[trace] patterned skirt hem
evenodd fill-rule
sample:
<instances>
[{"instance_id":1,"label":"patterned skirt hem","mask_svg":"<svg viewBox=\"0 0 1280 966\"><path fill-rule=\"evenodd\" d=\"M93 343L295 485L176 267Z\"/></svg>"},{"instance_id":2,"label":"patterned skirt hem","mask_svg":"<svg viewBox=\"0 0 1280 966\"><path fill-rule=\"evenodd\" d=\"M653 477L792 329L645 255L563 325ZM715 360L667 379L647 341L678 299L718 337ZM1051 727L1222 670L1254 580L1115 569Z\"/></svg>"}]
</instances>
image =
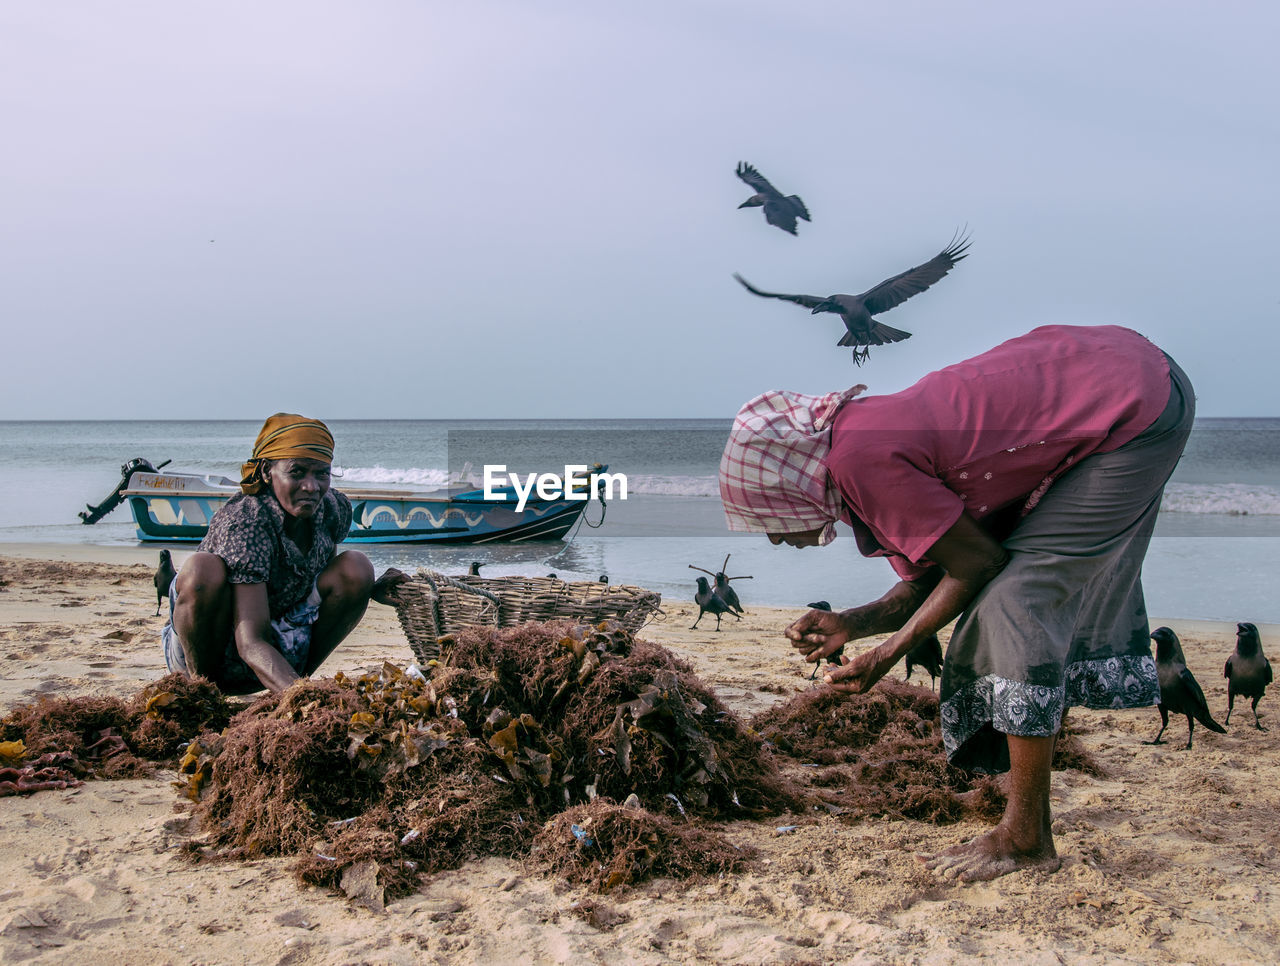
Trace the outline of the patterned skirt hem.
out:
<instances>
[{"instance_id":1,"label":"patterned skirt hem","mask_svg":"<svg viewBox=\"0 0 1280 966\"><path fill-rule=\"evenodd\" d=\"M1052 687L1028 684L993 675L986 675L964 686L943 702L940 711L945 749L949 759L954 759L964 744L987 725L1002 734L1026 737L1046 737L1058 734L1064 709L1073 705L1097 709L1121 709L1147 707L1158 703L1160 694L1155 662L1151 655L1128 655L1076 662L1067 666L1064 686Z\"/></svg>"}]
</instances>

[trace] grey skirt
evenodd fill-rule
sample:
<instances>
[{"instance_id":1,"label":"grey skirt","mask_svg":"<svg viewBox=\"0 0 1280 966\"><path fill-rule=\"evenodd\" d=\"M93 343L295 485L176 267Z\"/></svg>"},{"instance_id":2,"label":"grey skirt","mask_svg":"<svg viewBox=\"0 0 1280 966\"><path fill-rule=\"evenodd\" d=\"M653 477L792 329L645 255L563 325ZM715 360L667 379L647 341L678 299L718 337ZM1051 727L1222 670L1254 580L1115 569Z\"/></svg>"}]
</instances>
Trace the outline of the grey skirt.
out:
<instances>
[{"instance_id":1,"label":"grey skirt","mask_svg":"<svg viewBox=\"0 0 1280 966\"><path fill-rule=\"evenodd\" d=\"M958 620L947 651L940 692L943 739L951 763L977 772L1001 772L1010 768L1006 735L1033 737L1056 735L1066 707L1131 708L1156 705L1160 695L1141 580L1141 568L1155 524L1164 486L1182 454L1194 417L1194 393L1185 373L1170 359L1171 393L1164 411L1144 433L1112 452L1090 456L1059 478L1003 544L1010 558L1004 570L984 588Z\"/></svg>"}]
</instances>

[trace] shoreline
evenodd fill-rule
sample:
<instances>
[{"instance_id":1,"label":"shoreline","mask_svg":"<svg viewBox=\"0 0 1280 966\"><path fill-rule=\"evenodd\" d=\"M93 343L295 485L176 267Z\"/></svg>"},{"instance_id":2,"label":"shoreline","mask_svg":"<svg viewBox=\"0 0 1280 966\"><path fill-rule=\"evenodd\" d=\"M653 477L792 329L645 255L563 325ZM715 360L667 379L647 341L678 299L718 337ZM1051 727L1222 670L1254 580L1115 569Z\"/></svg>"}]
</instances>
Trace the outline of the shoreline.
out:
<instances>
[{"instance_id":1,"label":"shoreline","mask_svg":"<svg viewBox=\"0 0 1280 966\"><path fill-rule=\"evenodd\" d=\"M0 542L0 559L21 560L56 561L121 565L144 564L154 568L159 549L166 549L165 545L111 546L107 545L18 542L8 543ZM1227 633L1234 641L1235 623L1231 621L1149 615L1149 621L1153 629L1158 626L1170 626L1177 633L1207 635ZM752 611L775 613L780 617L788 615L787 622L805 612L806 608L766 605L753 607ZM1280 639L1280 623L1254 621L1264 639ZM179 567L186 554L194 552L196 544L182 544L169 547L175 554L175 565Z\"/></svg>"}]
</instances>

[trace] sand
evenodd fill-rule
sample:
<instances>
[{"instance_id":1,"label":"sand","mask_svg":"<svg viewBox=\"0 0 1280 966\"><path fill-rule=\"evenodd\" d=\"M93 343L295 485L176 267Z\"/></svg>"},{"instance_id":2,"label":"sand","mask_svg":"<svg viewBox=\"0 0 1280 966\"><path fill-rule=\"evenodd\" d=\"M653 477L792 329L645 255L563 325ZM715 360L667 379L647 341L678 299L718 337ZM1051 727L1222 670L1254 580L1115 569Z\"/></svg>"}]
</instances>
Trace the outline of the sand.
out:
<instances>
[{"instance_id":1,"label":"sand","mask_svg":"<svg viewBox=\"0 0 1280 966\"><path fill-rule=\"evenodd\" d=\"M481 860L427 881L419 892L376 913L292 880L286 859L190 866L177 851L194 832L166 772L153 779L88 783L75 789L0 799L0 962L225 963L598 963L953 962L987 959L1031 963L1272 963L1280 959L1280 724L1280 687L1262 700L1264 733L1239 703L1226 736L1197 727L1194 750L1185 752L1185 719L1171 721L1165 746L1144 746L1160 726L1156 710L1071 713L1107 777L1055 773L1052 800L1062 869L1054 874L1021 872L987 884L963 885L936 878L912 858L983 831L977 823L946 827L882 820L850 825L824 814L727 825L729 839L761 850L750 872L697 882L654 881L625 893L596 898L506 860ZM0 546L0 713L43 695L129 694L164 674L151 576L155 552L139 548ZM641 632L686 657L732 708L746 716L811 685L780 632L798 611L751 608L746 620L688 629L696 612L691 602L666 601L667 619ZM1232 624L1160 620L1178 630L1190 665L1220 722L1227 706L1222 667L1235 639ZM412 660L392 610L373 604L366 619L324 668L328 673ZM1263 644L1280 655L1280 627L1262 625Z\"/></svg>"}]
</instances>

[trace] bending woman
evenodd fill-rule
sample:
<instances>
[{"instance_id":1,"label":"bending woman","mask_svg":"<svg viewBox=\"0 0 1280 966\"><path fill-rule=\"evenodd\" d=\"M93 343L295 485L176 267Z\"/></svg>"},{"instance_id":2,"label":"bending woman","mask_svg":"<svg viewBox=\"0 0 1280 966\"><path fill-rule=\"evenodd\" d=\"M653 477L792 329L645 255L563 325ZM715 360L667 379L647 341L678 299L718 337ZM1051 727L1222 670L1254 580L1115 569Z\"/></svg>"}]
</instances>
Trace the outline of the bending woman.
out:
<instances>
[{"instance_id":1,"label":"bending woman","mask_svg":"<svg viewBox=\"0 0 1280 966\"><path fill-rule=\"evenodd\" d=\"M406 577L392 569L375 584L371 562L359 551L335 552L350 527L353 512L345 494L329 489L334 440L323 422L283 412L269 417L258 436L250 460L243 465L241 491L215 513L203 542L174 579L170 594L170 621L161 632L168 669L207 677L228 694L246 694L266 688L277 692L315 671L360 621L371 598L393 604L395 585Z\"/></svg>"},{"instance_id":2,"label":"bending woman","mask_svg":"<svg viewBox=\"0 0 1280 966\"><path fill-rule=\"evenodd\" d=\"M1131 708L1157 704L1159 692L1140 575L1165 484L1182 453L1195 414L1192 386L1175 362L1143 337L1120 326L1045 326L935 373L897 394L854 399L865 387L817 397L772 391L750 401L739 413L719 467L721 492L730 529L766 532L773 543L815 547L834 540L837 519L850 524L862 555L886 557L901 580L878 600L837 613L810 611L785 631L808 661L819 661L853 639L888 633L888 639L827 673L830 686L864 693L917 644L957 617L945 659L940 695L943 738L951 762L977 772L1010 772L1007 808L998 826L984 836L927 859L930 867L966 880L988 879L1022 867L1058 868L1050 824L1049 791L1053 745L1066 707Z\"/></svg>"}]
</instances>

